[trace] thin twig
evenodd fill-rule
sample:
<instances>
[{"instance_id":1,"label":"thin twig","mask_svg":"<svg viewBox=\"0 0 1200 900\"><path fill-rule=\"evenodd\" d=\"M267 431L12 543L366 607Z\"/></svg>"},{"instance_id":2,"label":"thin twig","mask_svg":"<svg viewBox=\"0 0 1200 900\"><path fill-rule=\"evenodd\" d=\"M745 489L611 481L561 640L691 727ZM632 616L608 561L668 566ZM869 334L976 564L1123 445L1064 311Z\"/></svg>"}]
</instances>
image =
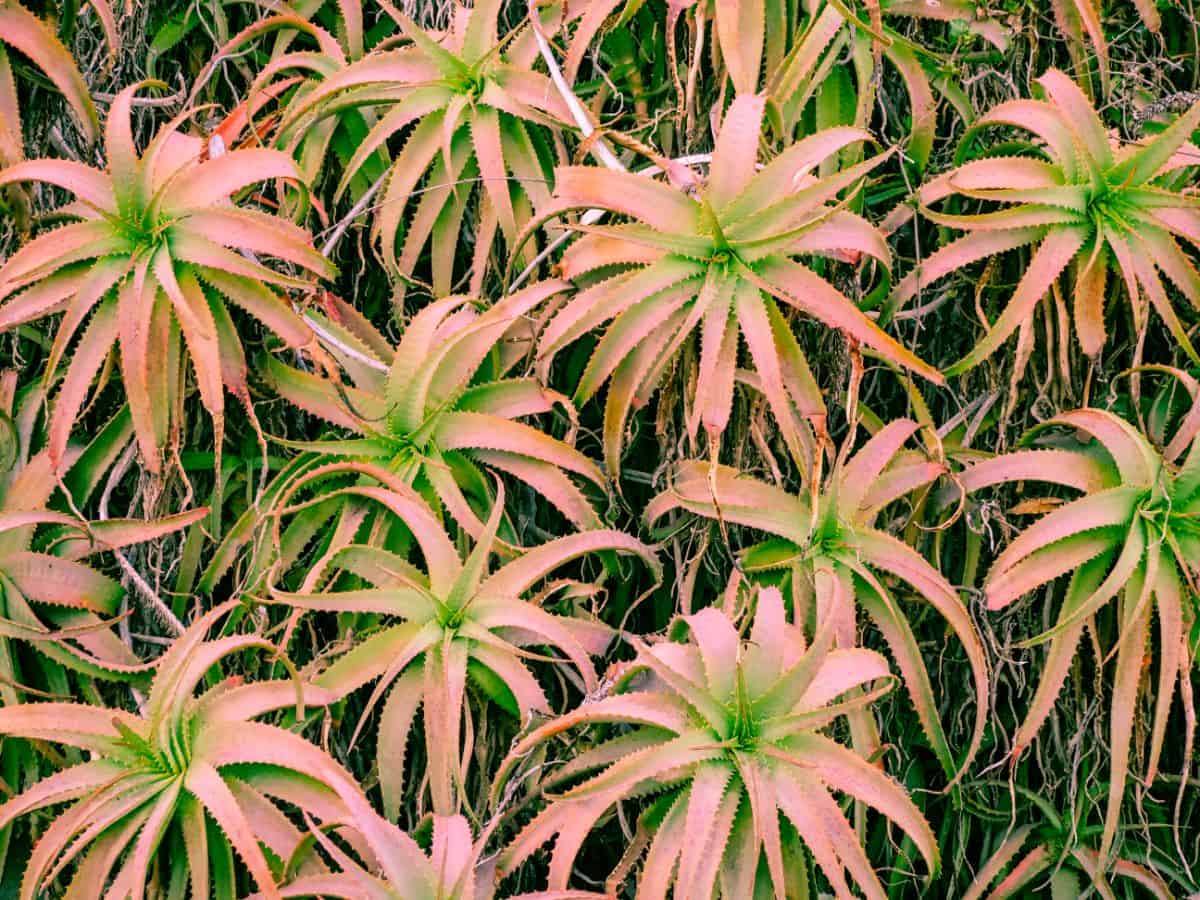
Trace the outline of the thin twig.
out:
<instances>
[{"instance_id":1,"label":"thin twig","mask_svg":"<svg viewBox=\"0 0 1200 900\"><path fill-rule=\"evenodd\" d=\"M175 106L183 102L185 96L181 91L165 97L134 97L130 102L134 108L163 108ZM94 92L91 96L95 100L105 104L112 104L118 95L110 93Z\"/></svg>"},{"instance_id":2,"label":"thin twig","mask_svg":"<svg viewBox=\"0 0 1200 900\"><path fill-rule=\"evenodd\" d=\"M329 237L320 249L321 255L328 257L351 223L366 210L371 201L381 188L390 173L390 169L382 174L367 190L347 213L335 226Z\"/></svg>"},{"instance_id":3,"label":"thin twig","mask_svg":"<svg viewBox=\"0 0 1200 900\"><path fill-rule=\"evenodd\" d=\"M301 318L321 341L338 352L372 369L385 373L389 372L389 367L384 363L346 344L329 331L309 313L301 313Z\"/></svg>"},{"instance_id":4,"label":"thin twig","mask_svg":"<svg viewBox=\"0 0 1200 900\"><path fill-rule=\"evenodd\" d=\"M138 572L119 549L113 547L112 552L123 572L146 602L143 612L149 612L162 625L178 636L184 633L184 627L153 589ZM100 521L108 520L108 504L112 491L116 484L129 468L137 447L136 442L131 441L111 472L99 502L98 511ZM124 640L131 642L127 617L123 616L118 627ZM123 602L122 613L126 612L127 598Z\"/></svg>"},{"instance_id":5,"label":"thin twig","mask_svg":"<svg viewBox=\"0 0 1200 900\"><path fill-rule=\"evenodd\" d=\"M542 56L547 65L550 76L571 114L585 141L593 136L595 129L586 110L567 84L542 30L535 11L531 6L529 13L530 24ZM600 136L596 136L589 148L593 156L607 168L617 171L627 170Z\"/></svg>"}]
</instances>

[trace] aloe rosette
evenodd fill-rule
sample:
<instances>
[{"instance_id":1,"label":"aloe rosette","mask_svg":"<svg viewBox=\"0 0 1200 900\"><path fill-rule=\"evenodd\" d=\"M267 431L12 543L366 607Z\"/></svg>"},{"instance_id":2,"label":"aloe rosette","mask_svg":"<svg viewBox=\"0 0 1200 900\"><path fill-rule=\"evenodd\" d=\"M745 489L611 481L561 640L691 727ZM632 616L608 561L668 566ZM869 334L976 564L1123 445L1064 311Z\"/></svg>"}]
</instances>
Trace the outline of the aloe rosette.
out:
<instances>
[{"instance_id":1,"label":"aloe rosette","mask_svg":"<svg viewBox=\"0 0 1200 900\"><path fill-rule=\"evenodd\" d=\"M395 289L399 304L427 243L432 251L432 291L439 296L451 293L461 228L477 183L479 202L470 292L478 294L498 232L511 242L534 212L549 202L548 171L542 156L553 152L544 132L558 129L571 118L563 100L547 76L532 69L539 52L529 24L503 35L499 32L500 0L484 0L468 8L456 4L447 32L426 31L388 3L384 10L397 23L406 42L403 46L380 48L327 77L288 109L280 126L280 139L290 142L329 117L352 107L384 109L346 164L337 192L340 197L360 168L398 134L405 134L403 147L393 159L373 223L385 264L400 280ZM406 214L415 199L415 209L406 222Z\"/></svg>"},{"instance_id":2,"label":"aloe rosette","mask_svg":"<svg viewBox=\"0 0 1200 900\"><path fill-rule=\"evenodd\" d=\"M588 167L559 168L556 172L556 211L596 207L629 216L632 223L601 226L572 226L586 233L566 251L560 266L564 276L577 281L617 265L626 270L582 289L546 325L538 346L540 371L545 379L557 354L594 329L608 324L573 392L577 402L584 402L609 381L604 428L605 457L610 473L619 473L624 427L633 406L649 401L681 347L699 331L699 360L687 429L694 437L701 425L716 439L729 419L741 343L745 344L770 407L793 452L800 453L793 416L824 417L824 401L781 305L843 332L884 359L940 383L941 375L888 335L839 290L795 257L806 255L866 257L887 268L891 254L878 230L837 203L837 197L881 161L877 158L825 178L812 177L811 170L837 151L871 138L856 128L832 128L794 143L758 170L758 145L765 100L757 95L738 96L726 112L705 182L680 165L669 166L681 188L634 174Z\"/></svg>"},{"instance_id":3,"label":"aloe rosette","mask_svg":"<svg viewBox=\"0 0 1200 900\"><path fill-rule=\"evenodd\" d=\"M535 646L555 649L586 691L596 690L597 680L591 656L604 653L614 632L595 617L552 613L542 606L571 583L558 581L535 593L542 581L573 560L605 551L639 557L657 574L659 566L650 548L624 533L603 528L561 537L529 549L492 570L504 493L471 551L465 558L425 501L402 480L382 469L344 462L313 471L308 479L319 479L339 470L357 472L375 484L355 484L317 498L346 497L377 505L414 537L424 563L417 565L381 545L355 542L355 529L340 529L325 549L300 592L273 586L270 599L298 610L378 615L379 626L313 678L314 683L340 697L375 681L362 718L386 695L378 726L379 777L385 811L394 818L404 797L406 747L417 711L423 708L428 787L436 813L451 814L458 810L466 763L461 754L468 681L503 709L524 719L551 711L547 696L526 664ZM326 573L354 575L369 586L321 589ZM280 517L304 510L304 501L283 507Z\"/></svg>"},{"instance_id":4,"label":"aloe rosette","mask_svg":"<svg viewBox=\"0 0 1200 900\"><path fill-rule=\"evenodd\" d=\"M1157 775L1176 685L1181 683L1180 696L1190 707L1192 656L1190 638L1195 622L1196 586L1200 571L1200 385L1186 374L1182 378L1194 401L1167 445L1158 449L1138 429L1111 412L1085 408L1056 416L1034 429L1026 439L1033 442L1051 428L1073 429L1090 443L1084 446L1021 450L976 464L963 473L964 484L974 490L1005 481L1038 480L1084 491L1083 496L1057 507L1020 532L995 559L983 586L990 609L1002 609L1059 577L1071 576L1055 625L1026 645L1047 645L1047 657L1030 708L1014 740L1014 755L1022 753L1032 742L1049 715L1072 666L1083 634L1099 613L1116 601L1117 638L1108 655L1116 658L1110 716L1111 772L1101 856L1106 858L1117 833L1139 700L1143 692L1143 663L1149 650L1152 619L1158 619L1158 676L1153 688L1154 718L1150 729L1145 781L1152 784ZM1190 749L1193 738L1190 729L1184 738Z\"/></svg>"},{"instance_id":5,"label":"aloe rosette","mask_svg":"<svg viewBox=\"0 0 1200 900\"><path fill-rule=\"evenodd\" d=\"M269 149L244 149L209 158L203 141L178 131L192 112L184 112L159 129L140 156L134 144L130 120L134 98L143 83L125 88L112 102L106 124L107 169L99 170L76 161L43 159L23 161L0 172L0 186L37 180L74 193L75 201L57 211L73 221L26 243L0 267L0 332L61 312L46 370L53 379L62 360L69 360L48 425L51 459L60 460L91 383L115 346L119 348L122 381L146 467L160 471L160 451L178 417L178 359L190 358L201 400L222 434L225 388L250 407L244 351L225 301L239 305L294 349L310 344L313 336L279 289L312 290L311 276L328 276L333 268L312 246L308 233L273 215L232 203L232 196L247 187L271 179L300 179L298 170L288 155ZM283 273L254 260L254 253L273 257L309 275L309 279Z\"/></svg>"},{"instance_id":6,"label":"aloe rosette","mask_svg":"<svg viewBox=\"0 0 1200 900\"><path fill-rule=\"evenodd\" d=\"M77 864L64 896L81 900L94 897L108 883L108 896L142 898L156 884L181 897L190 882L192 898L236 898L239 860L266 898L281 898L265 847L278 859L288 860L305 838L275 804L291 805L323 820L352 820L380 846L373 813L354 780L325 753L288 729L255 721L272 710L328 701L327 693L292 680L240 683L230 679L194 693L212 667L237 652L276 649L257 635L231 635L205 640L206 634L232 606L224 603L202 616L162 656L142 713L69 702L26 703L0 708L0 734L61 744L87 751L88 760L59 770L0 806L0 825L52 805L70 803L37 837L26 866L20 892L22 898L42 897L68 864Z\"/></svg>"},{"instance_id":7,"label":"aloe rosette","mask_svg":"<svg viewBox=\"0 0 1200 900\"><path fill-rule=\"evenodd\" d=\"M834 589L819 596L815 611L819 622L829 621L839 647L857 645L857 613L861 608L886 640L900 670L922 726L947 777L958 780L973 761L983 738L989 704L988 665L978 631L953 585L915 549L878 527L877 517L891 503L930 485L947 470L943 463L920 452L902 449L919 428L912 420L897 420L883 427L852 456L837 465L820 488L793 493L728 467L696 462L679 463L668 488L648 504L644 518L653 524L675 510L766 533L772 537L743 549L738 556L745 571L790 571L793 596L812 607L812 593L820 572L828 573ZM936 698L912 627L888 583L896 579L940 614L963 645L972 671L976 709L971 740L962 763L956 763L938 716Z\"/></svg>"},{"instance_id":8,"label":"aloe rosette","mask_svg":"<svg viewBox=\"0 0 1200 900\"><path fill-rule=\"evenodd\" d=\"M787 622L782 596L776 588L761 589L747 640L724 612L710 608L685 618L689 642L638 643L638 655L607 693L532 731L514 747L497 781L497 791L530 750L558 734L585 726L629 726L581 752L542 780L541 789L556 791L549 803L506 847L500 859L500 873L509 872L554 836L548 887L565 889L580 847L600 817L622 799L649 798L629 850L607 885L614 894L640 858L637 897L667 897L725 898L805 896L809 888L800 846L806 847L839 898L852 898L846 873L870 899L886 896L859 840L831 792L845 793L890 818L909 836L933 871L938 868L938 850L930 828L901 786L876 767L823 732L841 717L866 708L887 689L888 665L876 652L861 648L831 649L832 629L822 629L810 647L801 628Z\"/></svg>"},{"instance_id":9,"label":"aloe rosette","mask_svg":"<svg viewBox=\"0 0 1200 900\"><path fill-rule=\"evenodd\" d=\"M1030 245L1035 249L1004 310L973 349L944 372L957 375L983 362L1032 317L1035 308L1065 272L1070 274L1075 333L1086 355L1099 355L1106 342L1105 312L1110 270L1119 276L1132 309L1135 331L1143 332L1151 307L1162 319L1179 345L1195 362L1200 360L1165 288L1162 275L1195 306L1200 307L1200 275L1177 239L1195 247L1200 241L1200 208L1196 199L1177 187L1179 170L1198 164L1200 151L1188 142L1200 119L1200 103L1159 134L1140 143L1123 143L1111 136L1087 97L1063 72L1051 70L1037 80L1046 94L1046 100L1022 99L1003 102L978 120L975 127L1011 126L1033 134L1033 152L970 161L928 183L918 194L923 215L938 224L967 233L934 251L897 285L892 300L897 309L931 283L973 262ZM1000 210L971 214L949 214L932 210L928 206L951 196L1004 204Z\"/></svg>"},{"instance_id":10,"label":"aloe rosette","mask_svg":"<svg viewBox=\"0 0 1200 900\"><path fill-rule=\"evenodd\" d=\"M488 470L508 475L540 494L579 529L599 527L599 517L573 478L584 479L603 491L605 479L597 465L569 444L520 419L562 411L574 420L571 401L517 371L530 342L531 321L538 308L570 286L549 279L507 296L486 308L468 296L451 296L430 303L411 319L395 347L349 305L337 304L328 315L313 314L318 325L337 339L331 351L353 382L344 385L337 373L324 377L271 360L266 370L279 393L290 402L358 436L290 444L295 448L321 457L365 460L397 474L447 511L464 530L477 537L494 500L484 473Z\"/></svg>"}]
</instances>

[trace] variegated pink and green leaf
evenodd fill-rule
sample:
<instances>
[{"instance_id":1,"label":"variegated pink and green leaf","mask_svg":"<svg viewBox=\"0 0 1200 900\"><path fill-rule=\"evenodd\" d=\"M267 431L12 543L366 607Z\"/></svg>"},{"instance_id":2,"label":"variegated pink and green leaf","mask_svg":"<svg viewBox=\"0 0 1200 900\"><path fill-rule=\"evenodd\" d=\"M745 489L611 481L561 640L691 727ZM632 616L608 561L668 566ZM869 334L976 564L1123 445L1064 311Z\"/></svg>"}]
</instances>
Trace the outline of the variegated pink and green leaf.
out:
<instances>
[{"instance_id":1,"label":"variegated pink and green leaf","mask_svg":"<svg viewBox=\"0 0 1200 900\"><path fill-rule=\"evenodd\" d=\"M0 6L0 165L10 165L24 157L21 119L5 44L15 49L36 65L62 94L88 141L96 141L100 131L98 116L86 83L73 57L48 24L18 2L6 2Z\"/></svg>"},{"instance_id":2,"label":"variegated pink and green leaf","mask_svg":"<svg viewBox=\"0 0 1200 900\"><path fill-rule=\"evenodd\" d=\"M0 170L25 159L24 138L16 80L7 47L12 47L38 67L62 94L88 142L94 142L99 134L99 123L96 110L83 77L70 53L46 22L16 1L0 4ZM21 231L28 231L30 216L30 199L24 186L11 185L0 191L0 199ZM100 8L108 8L102 0L98 0Z\"/></svg>"}]
</instances>

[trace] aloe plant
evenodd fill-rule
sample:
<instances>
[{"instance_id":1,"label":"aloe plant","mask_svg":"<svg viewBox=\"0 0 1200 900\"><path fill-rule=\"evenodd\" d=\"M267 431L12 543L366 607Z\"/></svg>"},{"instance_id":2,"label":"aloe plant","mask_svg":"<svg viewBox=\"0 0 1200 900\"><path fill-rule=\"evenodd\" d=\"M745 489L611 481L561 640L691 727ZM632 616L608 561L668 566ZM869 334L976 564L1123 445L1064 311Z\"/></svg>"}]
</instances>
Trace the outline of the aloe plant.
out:
<instances>
[{"instance_id":1,"label":"aloe plant","mask_svg":"<svg viewBox=\"0 0 1200 900\"><path fill-rule=\"evenodd\" d=\"M776 588L762 589L747 641L723 612L710 608L683 619L690 641L638 644L638 655L605 694L532 731L513 748L505 769L512 770L532 748L560 733L586 725L628 725L629 729L591 747L542 780L541 789L558 793L502 853L500 872L509 871L553 836L550 889L565 889L579 848L598 819L617 802L639 796L650 796L629 852L607 884L613 894L643 853L638 897L690 896L706 897L803 896L810 890L797 843L805 846L839 898L852 897L846 874L870 897L886 896L852 826L846 821L831 791L846 793L890 818L913 839L931 870L937 871L939 855L931 830L902 788L869 762L822 733L842 716L867 706L886 690L887 664L869 649L829 649L833 630L825 628L809 647L801 627L787 623L782 596ZM825 573L823 588L833 590L836 580ZM855 689L883 681L886 686L862 692Z\"/></svg>"},{"instance_id":2,"label":"aloe plant","mask_svg":"<svg viewBox=\"0 0 1200 900\"><path fill-rule=\"evenodd\" d=\"M564 276L577 280L616 264L628 269L583 289L548 322L539 342L540 371L546 378L555 355L596 327L609 323L575 388L575 400L584 402L609 380L604 427L605 459L611 473L618 473L625 426L631 408L650 399L679 348L699 331L700 354L687 429L694 436L702 425L716 441L728 421L741 342L745 343L770 407L793 452L801 452L792 424L795 408L804 416L824 416L824 402L781 304L839 330L887 360L940 383L941 375L880 329L854 303L795 257L802 255L862 255L887 268L891 255L880 234L865 220L834 204L838 194L856 184L879 160L872 160L826 178L813 178L811 170L837 150L869 139L868 133L852 128L830 129L796 142L758 171L758 140L764 108L762 96L739 96L727 110L707 178L702 182L688 169L673 167L678 188L633 174L588 167L559 168L555 177L558 209L599 208L629 216L634 222L603 226L574 226L586 233L565 253L561 266Z\"/></svg>"},{"instance_id":3,"label":"aloe plant","mask_svg":"<svg viewBox=\"0 0 1200 900\"><path fill-rule=\"evenodd\" d=\"M464 559L428 505L401 479L383 469L344 462L313 471L306 480L317 480L339 470L356 471L377 483L344 486L336 494L377 504L410 531L421 551L422 567L381 546L354 542L352 529L339 532L313 570L315 577L340 570L354 575L371 586L319 590L311 578L303 591L272 590L271 600L301 610L375 614L382 617L378 628L316 676L314 683L340 697L374 680L366 711L386 696L378 727L379 779L385 810L394 818L406 789L405 752L416 711L423 707L428 787L436 813L447 815L457 812L466 771L461 752L468 680L502 708L524 719L549 712L547 695L523 661L529 654L524 647L540 645L557 649L588 692L598 687L591 656L601 654L612 640L612 630L597 619L550 613L541 605L565 585L559 583L538 594L529 593L552 573L578 557L608 551L639 556L656 572L658 565L649 547L618 531L594 530L558 538L524 552L492 571L491 564L503 503L503 491L472 551ZM281 514L303 511L305 502L285 506Z\"/></svg>"},{"instance_id":4,"label":"aloe plant","mask_svg":"<svg viewBox=\"0 0 1200 900\"><path fill-rule=\"evenodd\" d=\"M132 102L142 83L123 89L110 106L105 133L109 167L103 171L69 160L29 160L0 171L0 185L39 180L74 193L76 199L60 212L75 221L35 238L0 266L0 331L63 312L45 370L54 379L60 360L69 360L48 426L50 460L60 464L72 428L94 378L115 345L119 347L123 385L146 466L154 473L160 470L160 451L179 412L171 408L178 368L168 362L185 354L191 359L202 404L222 432L225 388L249 405L246 366L240 340L225 301L241 306L294 348L311 343L311 333L277 288L310 290L312 282L276 271L244 254L267 254L320 277L333 269L313 248L307 232L262 211L231 205L231 195L264 179L300 177L295 165L284 153L250 148L203 160L203 141L178 132L187 112L162 127L140 156L136 150L130 124Z\"/></svg>"},{"instance_id":5,"label":"aloe plant","mask_svg":"<svg viewBox=\"0 0 1200 900\"><path fill-rule=\"evenodd\" d=\"M855 647L857 612L861 607L883 635L899 667L922 726L946 774L956 782L974 760L985 731L989 699L988 666L979 634L955 588L914 549L877 526L879 513L891 503L934 482L945 470L944 464L921 453L905 453L902 446L919 428L912 420L897 420L885 426L854 454L831 470L825 483L795 494L727 467L694 462L679 463L667 489L648 504L644 517L652 523L677 510L719 521L722 527L738 524L773 536L740 551L740 566L748 572L789 571L796 604L803 602L815 611L819 627L829 624L839 647ZM935 697L914 631L888 585L896 578L917 598L934 607L962 643L973 672L976 709L971 741L962 762L955 762L938 715ZM812 593L820 578L831 578L836 589L814 599Z\"/></svg>"},{"instance_id":6,"label":"aloe plant","mask_svg":"<svg viewBox=\"0 0 1200 900\"><path fill-rule=\"evenodd\" d=\"M1107 655L1116 657L1111 712L1111 776L1100 855L1105 862L1116 838L1142 682L1143 662L1149 647L1152 614L1158 621L1158 677L1153 689L1154 714L1146 760L1146 782L1155 781L1167 731L1167 722L1177 683L1190 681L1192 664L1190 633L1200 548L1200 440L1200 404L1197 400L1167 445L1159 449L1121 417L1099 409L1081 409L1056 416L1031 431L1025 440L1034 441L1053 428L1073 429L1093 443L1078 449L1029 450L979 463L964 473L965 483L973 489L1007 480L1034 479L1084 490L1084 495L1047 513L1018 534L996 558L983 584L989 609L1002 609L1053 580L1070 575L1055 626L1025 643L1048 646L1046 661L1027 715L1013 741L1013 755L1019 755L1030 745L1045 722L1068 675L1085 629L1117 598L1117 639ZM1200 386L1187 378L1193 398L1200 398ZM1190 697L1190 684L1181 690Z\"/></svg>"},{"instance_id":7,"label":"aloe plant","mask_svg":"<svg viewBox=\"0 0 1200 900\"><path fill-rule=\"evenodd\" d=\"M1199 896L1193 681L1200 575L1200 355L1197 351L1200 38L1187 3L945 0L293 0L178 2L0 0L0 891L27 898L530 900L1097 896Z\"/></svg>"},{"instance_id":8,"label":"aloe plant","mask_svg":"<svg viewBox=\"0 0 1200 900\"><path fill-rule=\"evenodd\" d=\"M351 308L342 305L333 309L334 317L314 315L314 320L345 349L330 348L354 382L348 385L272 361L267 369L279 394L299 407L360 436L353 439L305 442L292 446L328 458L365 459L392 472L432 497L469 533L479 536L491 502L484 468L511 475L539 493L579 529L600 526L592 505L569 476L581 477L602 488L606 479L592 461L567 444L518 419L563 410L575 417L568 399L515 372L530 341L530 319L539 307L569 287L564 282L542 281L477 312L473 299L456 295L430 303L413 317L396 347Z\"/></svg>"},{"instance_id":9,"label":"aloe plant","mask_svg":"<svg viewBox=\"0 0 1200 900\"><path fill-rule=\"evenodd\" d=\"M933 180L918 192L923 214L938 224L967 232L964 236L933 251L896 287L892 304L898 309L924 287L975 261L1027 246L1034 247L1029 263L1003 311L971 352L944 370L950 375L967 371L993 355L1016 330L1030 320L1037 305L1065 272L1071 275L1075 335L1087 356L1099 355L1106 342L1105 310L1110 270L1121 279L1139 335L1146 327L1149 307L1160 316L1180 346L1194 362L1200 360L1166 292L1160 273L1195 305L1200 305L1200 277L1177 237L1192 245L1200 239L1200 222L1194 200L1175 188L1174 175L1197 161L1188 141L1200 121L1200 104L1194 106L1167 129L1143 143L1124 145L1112 138L1082 90L1061 71L1050 70L1038 80L1047 98L1004 101L978 120L975 127L1012 126L1034 135L1033 152L973 160ZM1006 204L999 210L974 214L935 213L928 205L954 196Z\"/></svg>"},{"instance_id":10,"label":"aloe plant","mask_svg":"<svg viewBox=\"0 0 1200 900\"><path fill-rule=\"evenodd\" d=\"M427 32L389 4L384 5L408 42L402 47L379 49L326 78L289 108L279 127L284 140L318 126L324 118L352 106L385 109L347 163L336 193L343 194L351 178L392 136L411 127L401 151L393 160L373 225L387 268L398 277L395 301L403 299L425 244L432 246L432 292L439 296L451 293L460 231L475 182L479 183L476 240L471 266L471 293L479 294L488 257L498 233L511 243L534 211L548 203L547 170L540 156L547 146L541 131L560 128L571 117L549 78L531 69L538 51L529 25L501 35L499 0L485 0L453 17L447 33ZM414 195L420 197L410 221L404 218Z\"/></svg>"},{"instance_id":11,"label":"aloe plant","mask_svg":"<svg viewBox=\"0 0 1200 900\"><path fill-rule=\"evenodd\" d=\"M65 896L94 897L111 879L110 895L143 897L152 883L180 896L190 881L192 897L236 897L238 875L233 852L266 897L279 897L275 874L261 843L278 859L287 860L304 838L271 801L289 803L323 819L337 820L371 812L352 778L323 752L288 729L253 721L272 710L327 701L326 692L292 680L247 683L225 680L194 695L206 673L223 659L246 650L275 648L255 635L231 635L205 641L206 634L232 607L225 603L204 614L157 662L157 673L141 714L71 702L24 703L0 708L0 734L58 743L86 750L91 758L47 777L0 807L0 824L64 801L71 804L41 833L27 861L19 895L23 898L41 897L69 863L77 863Z\"/></svg>"}]
</instances>

